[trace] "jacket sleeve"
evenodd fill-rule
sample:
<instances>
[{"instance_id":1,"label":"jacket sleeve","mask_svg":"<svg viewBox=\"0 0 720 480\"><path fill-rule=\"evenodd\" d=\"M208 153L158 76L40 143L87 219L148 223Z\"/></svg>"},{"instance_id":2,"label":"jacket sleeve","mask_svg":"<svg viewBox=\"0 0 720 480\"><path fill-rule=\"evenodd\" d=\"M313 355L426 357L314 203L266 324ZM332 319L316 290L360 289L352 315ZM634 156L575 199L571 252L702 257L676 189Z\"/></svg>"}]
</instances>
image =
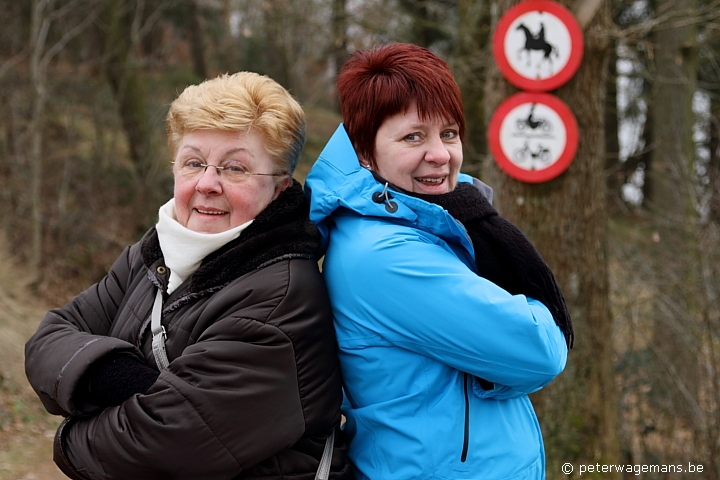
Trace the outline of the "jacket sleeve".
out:
<instances>
[{"instance_id":1,"label":"jacket sleeve","mask_svg":"<svg viewBox=\"0 0 720 480\"><path fill-rule=\"evenodd\" d=\"M333 230L333 235L353 235L357 238L334 238L327 253L325 273L336 317L344 320L336 323L336 329L349 328L339 338L360 338L377 334L386 342L418 353L493 383L494 389L484 391L476 381L475 393L485 398L509 398L533 392L543 387L563 370L567 359L567 347L563 336L545 305L521 295L512 295L471 271L445 244L433 243L430 239L416 234L413 229L384 228L380 227L365 235L356 235L344 229ZM346 249L349 244L354 252L348 256ZM344 245L336 252L332 245ZM336 254L343 259L332 258Z\"/></svg>"},{"instance_id":2,"label":"jacket sleeve","mask_svg":"<svg viewBox=\"0 0 720 480\"><path fill-rule=\"evenodd\" d=\"M317 313L310 288L296 278L283 286L281 298L265 298L264 303L254 305L252 319L243 308L233 308L237 294L218 299L228 311L209 322L209 327L161 372L155 384L144 394L135 395L118 406L108 408L93 417L80 419L69 425L63 439L63 454L80 475L89 479L200 478L207 480L232 478L251 466L294 444L306 432L297 377L297 364L291 340L278 324L289 322L314 323ZM292 301L288 307L289 298L303 298L302 302ZM213 295L220 297L225 293L221 290ZM283 282L283 276L277 275L277 282ZM198 315L212 315L207 311Z\"/></svg>"},{"instance_id":3,"label":"jacket sleeve","mask_svg":"<svg viewBox=\"0 0 720 480\"><path fill-rule=\"evenodd\" d=\"M80 403L75 397L76 390L90 365L101 357L111 353L130 354L143 361L142 354L135 346L125 341L107 336L111 325L126 291L130 270L131 247L128 247L115 262L104 279L78 295L63 307L49 311L41 322L36 332L27 342L25 348L25 366L27 378L49 413L66 416L89 413L98 410L97 406Z\"/></svg>"}]
</instances>

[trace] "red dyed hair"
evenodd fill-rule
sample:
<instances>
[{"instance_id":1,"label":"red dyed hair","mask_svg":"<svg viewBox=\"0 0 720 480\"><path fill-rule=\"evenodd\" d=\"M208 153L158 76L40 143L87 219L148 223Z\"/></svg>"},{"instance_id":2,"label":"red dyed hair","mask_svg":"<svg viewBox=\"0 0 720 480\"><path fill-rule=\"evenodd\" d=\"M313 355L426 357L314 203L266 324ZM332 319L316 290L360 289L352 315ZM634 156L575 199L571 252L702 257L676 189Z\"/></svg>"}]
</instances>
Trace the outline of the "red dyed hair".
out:
<instances>
[{"instance_id":1,"label":"red dyed hair","mask_svg":"<svg viewBox=\"0 0 720 480\"><path fill-rule=\"evenodd\" d=\"M345 128L358 155L375 167L375 138L378 130L387 118L407 111L415 102L421 119L439 118L458 122L460 139L464 141L465 123L460 90L446 62L425 48L413 44L393 43L356 52L342 68L338 76L336 86Z\"/></svg>"}]
</instances>

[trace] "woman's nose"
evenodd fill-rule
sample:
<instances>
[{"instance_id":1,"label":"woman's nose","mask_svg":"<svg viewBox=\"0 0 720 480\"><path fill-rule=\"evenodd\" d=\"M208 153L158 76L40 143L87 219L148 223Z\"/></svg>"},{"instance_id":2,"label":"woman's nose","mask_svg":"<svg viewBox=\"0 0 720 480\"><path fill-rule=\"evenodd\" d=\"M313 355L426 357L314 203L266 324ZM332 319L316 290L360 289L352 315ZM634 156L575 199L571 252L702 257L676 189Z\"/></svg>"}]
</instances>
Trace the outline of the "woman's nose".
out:
<instances>
[{"instance_id":1,"label":"woman's nose","mask_svg":"<svg viewBox=\"0 0 720 480\"><path fill-rule=\"evenodd\" d=\"M444 164L448 162L451 157L448 148L442 140L441 138L433 138L427 145L427 150L425 156L425 160L429 162L440 164Z\"/></svg>"},{"instance_id":2,"label":"woman's nose","mask_svg":"<svg viewBox=\"0 0 720 480\"><path fill-rule=\"evenodd\" d=\"M204 194L222 193L222 184L220 174L218 170L214 166L210 165L205 170L198 179L196 186L196 190Z\"/></svg>"}]
</instances>

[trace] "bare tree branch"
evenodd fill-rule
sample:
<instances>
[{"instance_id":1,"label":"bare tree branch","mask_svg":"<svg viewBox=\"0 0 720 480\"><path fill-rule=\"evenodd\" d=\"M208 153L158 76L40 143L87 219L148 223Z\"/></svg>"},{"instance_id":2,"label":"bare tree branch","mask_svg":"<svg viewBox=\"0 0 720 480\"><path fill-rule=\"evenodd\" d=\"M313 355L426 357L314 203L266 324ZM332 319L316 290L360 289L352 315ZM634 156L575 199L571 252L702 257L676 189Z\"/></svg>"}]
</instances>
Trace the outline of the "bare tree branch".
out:
<instances>
[{"instance_id":1,"label":"bare tree branch","mask_svg":"<svg viewBox=\"0 0 720 480\"><path fill-rule=\"evenodd\" d=\"M99 13L98 9L93 9L81 22L61 37L43 56L41 62L41 68L46 69L48 64L54 56L58 54L67 44L71 40L76 37L86 29L97 17Z\"/></svg>"},{"instance_id":2,"label":"bare tree branch","mask_svg":"<svg viewBox=\"0 0 720 480\"><path fill-rule=\"evenodd\" d=\"M0 65L0 79L2 79L7 72L11 70L14 66L27 57L29 53L27 47L19 53L11 58Z\"/></svg>"},{"instance_id":3,"label":"bare tree branch","mask_svg":"<svg viewBox=\"0 0 720 480\"><path fill-rule=\"evenodd\" d=\"M169 8L172 4L174 0L163 0L158 6L147 18L144 24L138 29L137 33L138 37L138 41L146 36L161 17L162 13Z\"/></svg>"}]
</instances>

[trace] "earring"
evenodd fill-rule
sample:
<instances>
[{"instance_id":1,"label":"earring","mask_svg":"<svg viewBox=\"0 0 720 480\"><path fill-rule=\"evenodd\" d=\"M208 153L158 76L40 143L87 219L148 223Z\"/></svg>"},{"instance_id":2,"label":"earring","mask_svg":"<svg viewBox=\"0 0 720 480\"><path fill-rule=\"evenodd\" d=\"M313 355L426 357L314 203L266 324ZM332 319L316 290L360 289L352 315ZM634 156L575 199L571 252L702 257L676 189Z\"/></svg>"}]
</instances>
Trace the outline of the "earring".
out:
<instances>
[{"instance_id":1,"label":"earring","mask_svg":"<svg viewBox=\"0 0 720 480\"><path fill-rule=\"evenodd\" d=\"M371 166L368 164L361 164L362 167L367 169L370 170L371 170Z\"/></svg>"}]
</instances>

